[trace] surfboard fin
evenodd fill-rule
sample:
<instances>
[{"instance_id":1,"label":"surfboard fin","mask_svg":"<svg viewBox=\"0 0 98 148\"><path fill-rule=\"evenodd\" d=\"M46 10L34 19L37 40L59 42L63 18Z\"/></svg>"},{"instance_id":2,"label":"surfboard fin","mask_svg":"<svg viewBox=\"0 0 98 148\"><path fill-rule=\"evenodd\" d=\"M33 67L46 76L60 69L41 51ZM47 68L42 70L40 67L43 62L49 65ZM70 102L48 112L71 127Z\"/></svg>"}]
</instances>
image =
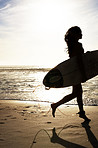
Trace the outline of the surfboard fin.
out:
<instances>
[{"instance_id":1,"label":"surfboard fin","mask_svg":"<svg viewBox=\"0 0 98 148\"><path fill-rule=\"evenodd\" d=\"M45 90L49 90L51 88L49 87L45 87Z\"/></svg>"}]
</instances>

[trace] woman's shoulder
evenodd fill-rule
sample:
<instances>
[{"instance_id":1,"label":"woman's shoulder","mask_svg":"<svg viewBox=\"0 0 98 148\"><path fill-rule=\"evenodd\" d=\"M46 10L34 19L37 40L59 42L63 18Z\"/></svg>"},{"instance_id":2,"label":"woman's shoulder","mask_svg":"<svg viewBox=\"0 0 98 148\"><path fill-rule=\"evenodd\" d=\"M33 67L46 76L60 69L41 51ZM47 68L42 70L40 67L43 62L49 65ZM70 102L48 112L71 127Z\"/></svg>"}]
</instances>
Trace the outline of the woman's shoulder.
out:
<instances>
[{"instance_id":1,"label":"woman's shoulder","mask_svg":"<svg viewBox=\"0 0 98 148\"><path fill-rule=\"evenodd\" d=\"M78 42L74 48L74 51L73 51L76 55L84 53L84 50L82 46L82 43Z\"/></svg>"},{"instance_id":2,"label":"woman's shoulder","mask_svg":"<svg viewBox=\"0 0 98 148\"><path fill-rule=\"evenodd\" d=\"M78 42L76 43L74 43L71 49L70 51L69 49L69 56L72 57L79 55L84 53L84 50L82 46L82 43Z\"/></svg>"}]
</instances>

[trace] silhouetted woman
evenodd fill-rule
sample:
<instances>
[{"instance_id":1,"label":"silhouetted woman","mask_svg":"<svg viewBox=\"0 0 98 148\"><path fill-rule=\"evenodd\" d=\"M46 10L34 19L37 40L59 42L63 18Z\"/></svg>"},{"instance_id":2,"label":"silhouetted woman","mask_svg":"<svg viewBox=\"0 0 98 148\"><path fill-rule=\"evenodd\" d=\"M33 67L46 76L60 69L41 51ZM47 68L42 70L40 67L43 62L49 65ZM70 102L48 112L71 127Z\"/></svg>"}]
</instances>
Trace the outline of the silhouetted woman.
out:
<instances>
[{"instance_id":1,"label":"silhouetted woman","mask_svg":"<svg viewBox=\"0 0 98 148\"><path fill-rule=\"evenodd\" d=\"M81 29L77 26L73 26L75 27L72 27L66 32L65 37L65 42L67 43L69 56L71 58L75 56L77 56L77 61L79 65L81 73L82 73L83 78L83 82L85 82L86 78L85 73L83 67L82 59L82 55L84 52L84 50L81 43L78 42L79 39L82 39L82 33ZM51 104L52 112L53 117L55 117L55 112L57 107L75 98L77 98L77 102L79 107L79 117L84 118L86 120L90 120L86 117L85 112L83 108L82 93L83 93L82 86L81 84L78 84L73 86L72 85L73 89L72 93L66 96L62 99L59 101L55 103Z\"/></svg>"}]
</instances>

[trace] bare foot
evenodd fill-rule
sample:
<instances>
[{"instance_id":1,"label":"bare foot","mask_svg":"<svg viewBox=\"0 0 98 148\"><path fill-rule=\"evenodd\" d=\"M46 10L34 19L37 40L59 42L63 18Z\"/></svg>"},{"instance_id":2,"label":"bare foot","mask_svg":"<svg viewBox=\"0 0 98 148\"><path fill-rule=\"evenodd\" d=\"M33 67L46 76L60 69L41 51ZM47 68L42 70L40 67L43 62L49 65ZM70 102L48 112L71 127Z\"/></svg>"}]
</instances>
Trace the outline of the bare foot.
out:
<instances>
[{"instance_id":1,"label":"bare foot","mask_svg":"<svg viewBox=\"0 0 98 148\"><path fill-rule=\"evenodd\" d=\"M83 118L86 122L90 122L92 120L90 119L85 115L85 111L80 112L78 113L80 118Z\"/></svg>"},{"instance_id":2,"label":"bare foot","mask_svg":"<svg viewBox=\"0 0 98 148\"><path fill-rule=\"evenodd\" d=\"M55 103L53 103L52 105L51 103L52 112L52 116L55 117L55 113L56 109Z\"/></svg>"}]
</instances>

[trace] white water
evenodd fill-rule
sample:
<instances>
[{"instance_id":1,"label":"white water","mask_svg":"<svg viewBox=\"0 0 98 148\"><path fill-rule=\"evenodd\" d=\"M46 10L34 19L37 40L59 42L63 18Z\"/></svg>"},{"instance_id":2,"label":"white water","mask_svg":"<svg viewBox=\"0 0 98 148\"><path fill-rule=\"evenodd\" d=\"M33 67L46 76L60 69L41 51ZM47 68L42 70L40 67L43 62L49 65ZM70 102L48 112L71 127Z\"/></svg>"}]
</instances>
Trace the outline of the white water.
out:
<instances>
[{"instance_id":1,"label":"white water","mask_svg":"<svg viewBox=\"0 0 98 148\"><path fill-rule=\"evenodd\" d=\"M0 100L7 100L5 99L12 100L17 100L32 101L51 102L55 102L59 100L69 93L71 93L71 87L63 88L59 88L55 89L45 90L45 88L42 83L43 79L45 75L48 71L45 69L37 69L33 68L33 69L25 67L21 68L15 68L15 66L12 70L12 68L6 68L0 69ZM97 76L83 84L83 89L84 91L83 96L84 104L87 105L98 105L98 76ZM76 104L76 100L75 99L69 102L67 103L69 104Z\"/></svg>"}]
</instances>

